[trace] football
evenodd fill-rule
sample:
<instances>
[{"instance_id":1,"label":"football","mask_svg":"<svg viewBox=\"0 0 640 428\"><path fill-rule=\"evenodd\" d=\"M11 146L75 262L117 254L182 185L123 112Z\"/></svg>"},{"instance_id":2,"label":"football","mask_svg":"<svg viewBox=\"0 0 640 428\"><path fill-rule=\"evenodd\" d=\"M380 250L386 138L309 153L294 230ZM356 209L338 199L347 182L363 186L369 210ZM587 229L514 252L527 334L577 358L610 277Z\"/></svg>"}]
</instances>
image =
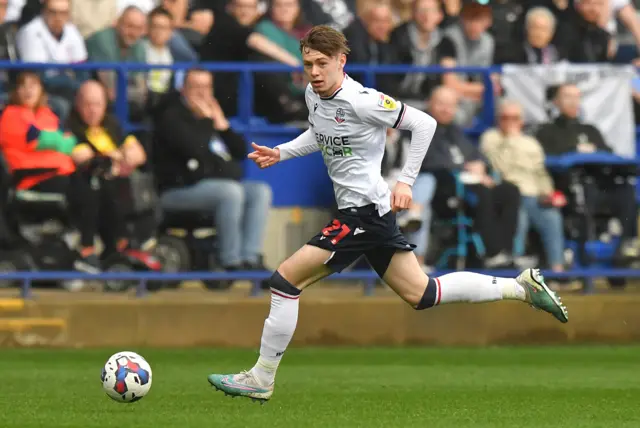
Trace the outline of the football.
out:
<instances>
[{"instance_id":1,"label":"football","mask_svg":"<svg viewBox=\"0 0 640 428\"><path fill-rule=\"evenodd\" d=\"M102 370L101 379L104 390L109 397L118 402L125 403L130 403L138 401L148 393L152 384L152 371L150 366L146 360L135 352L123 351L115 354L110 357L105 364Z\"/></svg>"}]
</instances>

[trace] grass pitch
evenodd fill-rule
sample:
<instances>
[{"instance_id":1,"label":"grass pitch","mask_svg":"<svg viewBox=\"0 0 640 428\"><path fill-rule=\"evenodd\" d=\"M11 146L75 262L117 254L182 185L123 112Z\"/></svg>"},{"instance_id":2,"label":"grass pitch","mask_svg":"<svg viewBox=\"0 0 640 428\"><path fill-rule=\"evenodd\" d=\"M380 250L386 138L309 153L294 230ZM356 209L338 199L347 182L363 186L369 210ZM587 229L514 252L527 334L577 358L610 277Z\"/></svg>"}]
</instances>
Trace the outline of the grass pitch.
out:
<instances>
[{"instance_id":1,"label":"grass pitch","mask_svg":"<svg viewBox=\"0 0 640 428\"><path fill-rule=\"evenodd\" d=\"M414 427L507 427L511 428L586 427L640 427L640 347L572 347L568 348L503 348L469 349L418 348L402 349L292 349L287 352L280 370L273 399L263 406L246 399L226 397L209 386L205 376L211 372L234 372L251 366L255 359L255 352L220 350L136 350L148 359L153 369L153 386L148 396L135 404L120 404L112 401L103 393L99 379L102 364L116 349L98 351L56 350L0 350L0 428L67 427L201 428L206 427L322 428L375 427L395 428Z\"/></svg>"}]
</instances>

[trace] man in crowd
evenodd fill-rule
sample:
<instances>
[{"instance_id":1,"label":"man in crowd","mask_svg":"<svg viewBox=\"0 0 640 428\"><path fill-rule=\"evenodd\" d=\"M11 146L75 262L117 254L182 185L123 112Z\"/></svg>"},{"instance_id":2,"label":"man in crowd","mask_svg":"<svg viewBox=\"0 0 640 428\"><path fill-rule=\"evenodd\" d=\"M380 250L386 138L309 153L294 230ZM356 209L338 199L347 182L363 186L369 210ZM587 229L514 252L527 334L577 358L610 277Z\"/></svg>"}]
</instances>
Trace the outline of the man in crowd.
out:
<instances>
[{"instance_id":1,"label":"man in crowd","mask_svg":"<svg viewBox=\"0 0 640 428\"><path fill-rule=\"evenodd\" d=\"M560 155L578 153L611 152L605 141L601 132L593 124L584 123L579 119L581 96L579 88L572 84L566 84L558 88L554 99L554 103L560 113L554 121L544 125L537 131L537 139L541 143L546 155ZM594 213L602 207L608 207L615 218L620 220L622 244L619 249L622 256L633 257L638 256L637 229L637 208L635 200L635 186L631 183L619 183L614 185L604 181L604 174L599 182L585 183L585 202L590 212ZM567 194L571 194L570 181L566 174L559 174L555 177L558 188Z\"/></svg>"},{"instance_id":2,"label":"man in crowd","mask_svg":"<svg viewBox=\"0 0 640 428\"><path fill-rule=\"evenodd\" d=\"M453 89L439 86L433 93L429 103L429 113L439 122L432 143L423 163L421 171L433 173L437 180L437 188L433 204L440 206L447 205L446 201L456 193L452 173L462 173L460 178L467 185L467 189L477 196L477 202L474 207L474 227L480 234L486 248L485 267L492 268L511 264L513 244L517 226L520 197L517 187L508 181L496 182L487 172L487 165L479 150L465 135L461 127L455 124L454 120L458 107L458 95Z\"/></svg>"},{"instance_id":3,"label":"man in crowd","mask_svg":"<svg viewBox=\"0 0 640 428\"><path fill-rule=\"evenodd\" d=\"M90 60L96 62L109 62L114 63L129 62L145 64L146 60L146 54L141 40L146 28L146 15L138 8L134 6L129 6L121 13L116 25L97 32L87 39L87 49ZM143 117L147 96L147 86L143 72L133 72L129 74L129 81L127 87L127 92L131 116L137 118ZM106 86L110 103L116 99L116 74L112 71L98 71L99 80Z\"/></svg>"},{"instance_id":4,"label":"man in crowd","mask_svg":"<svg viewBox=\"0 0 640 428\"><path fill-rule=\"evenodd\" d=\"M69 19L70 11L70 0L45 0L41 15L33 19L17 33L17 46L20 59L25 62L64 64L72 64L85 61L87 57L87 52L84 41L77 28ZM44 74L43 82L49 95L49 101L53 109L63 122L71 110L74 95L81 82L86 79L86 73L58 70L47 70Z\"/></svg>"},{"instance_id":5,"label":"man in crowd","mask_svg":"<svg viewBox=\"0 0 640 428\"><path fill-rule=\"evenodd\" d=\"M161 194L161 206L168 211L193 211L214 213L219 244L219 260L224 269L263 269L261 258L263 239L271 201L271 189L266 183L243 181L243 162L246 156L246 143L243 137L233 131L218 102L212 95L213 87L211 72L194 69L187 73L181 95L170 102L157 122L156 146L154 165Z\"/></svg>"}]
</instances>

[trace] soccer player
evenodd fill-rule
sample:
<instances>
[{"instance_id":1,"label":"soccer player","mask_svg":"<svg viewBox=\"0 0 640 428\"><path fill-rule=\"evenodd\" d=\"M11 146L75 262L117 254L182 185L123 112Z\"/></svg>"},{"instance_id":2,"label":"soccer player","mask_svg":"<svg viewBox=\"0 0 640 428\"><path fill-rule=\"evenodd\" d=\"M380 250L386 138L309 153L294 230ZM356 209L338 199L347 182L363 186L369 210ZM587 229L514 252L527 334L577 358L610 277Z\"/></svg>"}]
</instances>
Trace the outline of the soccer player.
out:
<instances>
[{"instance_id":1,"label":"soccer player","mask_svg":"<svg viewBox=\"0 0 640 428\"><path fill-rule=\"evenodd\" d=\"M516 278L501 278L467 272L452 273L432 279L424 273L409 244L397 226L395 212L409 208L412 198L412 187L429 146L437 124L432 117L373 89L365 88L343 72L349 50L343 34L327 26L315 26L300 42L304 69L309 82L306 92L306 101L309 112L309 129L290 142L271 148L253 144L254 151L247 156L263 168L271 167L282 161L320 151L332 180L339 211L338 217L282 264L270 278L271 300L270 312L264 324L258 361L251 370L229 375L213 374L207 378L215 388L233 396L243 396L264 402L272 397L277 368L296 328L299 298L302 290L335 272L340 272L364 254L378 275L407 303L418 310L456 302L486 302L504 300L518 300L549 313L565 324L569 315L560 300L546 285L538 270L527 269ZM408 158L392 192L381 175L381 163L385 146L387 127L411 130L412 136Z\"/></svg>"}]
</instances>

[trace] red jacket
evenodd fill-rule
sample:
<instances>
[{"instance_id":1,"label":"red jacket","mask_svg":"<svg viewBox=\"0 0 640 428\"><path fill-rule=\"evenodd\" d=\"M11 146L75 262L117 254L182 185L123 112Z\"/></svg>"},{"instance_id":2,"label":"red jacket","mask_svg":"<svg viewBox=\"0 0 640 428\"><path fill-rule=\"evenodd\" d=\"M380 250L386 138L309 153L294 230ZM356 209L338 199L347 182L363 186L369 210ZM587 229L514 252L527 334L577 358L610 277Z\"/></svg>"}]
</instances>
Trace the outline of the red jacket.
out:
<instances>
[{"instance_id":1,"label":"red jacket","mask_svg":"<svg viewBox=\"0 0 640 428\"><path fill-rule=\"evenodd\" d=\"M4 111L0 119L0 148L11 172L18 170L45 170L43 171L34 171L34 175L22 179L18 184L17 188L21 190L28 189L45 180L58 175L69 175L75 171L75 165L70 156L51 150L36 151L38 142L36 137L30 140L30 135L37 135L38 131L56 131L59 126L59 118L47 107L40 107L34 112L26 107L15 105L10 105Z\"/></svg>"}]
</instances>

